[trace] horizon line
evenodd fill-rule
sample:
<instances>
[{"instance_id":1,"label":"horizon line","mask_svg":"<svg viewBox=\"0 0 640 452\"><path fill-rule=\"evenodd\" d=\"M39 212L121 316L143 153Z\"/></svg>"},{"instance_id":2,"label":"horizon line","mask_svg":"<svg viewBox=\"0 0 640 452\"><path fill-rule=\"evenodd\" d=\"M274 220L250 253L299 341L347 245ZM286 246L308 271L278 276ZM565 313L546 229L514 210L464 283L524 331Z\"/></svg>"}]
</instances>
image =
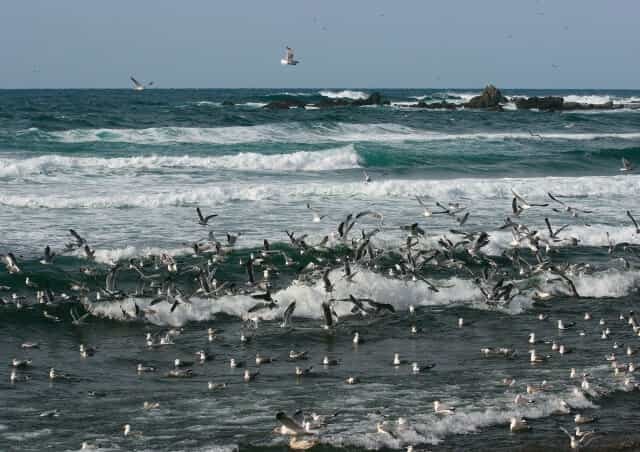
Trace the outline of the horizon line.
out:
<instances>
[{"instance_id":1,"label":"horizon line","mask_svg":"<svg viewBox=\"0 0 640 452\"><path fill-rule=\"evenodd\" d=\"M487 85L479 87L349 87L345 86L335 87L302 86L274 87L149 87L142 91L179 90L263 90L286 89L327 90L366 90L370 91L381 90L440 90L444 89L455 90L483 90ZM558 87L554 88L548 87L541 88L521 87L502 87L492 84L497 88L501 90L526 90L549 91L559 90L612 91L640 91L640 88L619 88L603 87L597 88L591 87L587 88L583 87ZM115 90L132 91L141 92L129 87L48 87L6 88L0 87L0 91L36 91L59 90Z\"/></svg>"}]
</instances>

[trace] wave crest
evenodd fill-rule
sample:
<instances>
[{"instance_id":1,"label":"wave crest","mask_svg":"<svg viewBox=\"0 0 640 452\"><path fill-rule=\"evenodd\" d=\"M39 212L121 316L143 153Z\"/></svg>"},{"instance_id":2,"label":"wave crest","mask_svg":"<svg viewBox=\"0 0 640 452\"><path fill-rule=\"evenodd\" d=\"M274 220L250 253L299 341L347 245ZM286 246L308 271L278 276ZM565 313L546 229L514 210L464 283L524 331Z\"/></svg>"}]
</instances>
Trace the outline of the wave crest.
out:
<instances>
[{"instance_id":1,"label":"wave crest","mask_svg":"<svg viewBox=\"0 0 640 452\"><path fill-rule=\"evenodd\" d=\"M0 177L15 177L73 171L88 172L109 172L120 170L202 169L218 169L254 171L327 171L354 168L359 167L359 158L353 144L323 151L301 151L292 153L270 155L255 153L241 153L234 155L213 156L209 157L181 156L160 156L156 155L144 156L107 158L93 157L73 157L58 155L48 155L18 160L8 159L0 159Z\"/></svg>"}]
</instances>

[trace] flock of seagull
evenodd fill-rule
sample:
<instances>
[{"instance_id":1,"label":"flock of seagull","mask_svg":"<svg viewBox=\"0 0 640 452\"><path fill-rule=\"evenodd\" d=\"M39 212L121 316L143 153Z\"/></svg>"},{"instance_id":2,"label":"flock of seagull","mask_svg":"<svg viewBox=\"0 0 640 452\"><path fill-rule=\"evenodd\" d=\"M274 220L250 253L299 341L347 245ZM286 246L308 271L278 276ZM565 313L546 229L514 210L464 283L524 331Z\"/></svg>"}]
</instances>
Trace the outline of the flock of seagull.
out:
<instances>
[{"instance_id":1,"label":"flock of seagull","mask_svg":"<svg viewBox=\"0 0 640 452\"><path fill-rule=\"evenodd\" d=\"M43 283L37 284L12 252L0 256L15 287L0 286L0 291L11 295L0 298L1 304L19 309L26 307L41 309L43 317L56 323L66 319L76 326L82 326L92 317L102 315L97 307L104 303L120 304L121 319L147 321L157 314L158 305L166 304L170 313L191 304L194 297L215 301L225 295L245 295L256 301L242 316L241 343L250 342L267 312L282 312L278 319L282 328L294 328L295 300L283 307L275 297L276 275L290 273L297 284L314 285L319 282L326 296L318 298L318 308L323 320L318 329L326 334L339 334L341 318L337 313L337 305L350 306L348 317L353 319L395 315L396 308L387 300L337 295L331 272L342 269L341 279L350 285L361 271L366 270L411 284L424 283L427 292L439 292L444 286L430 278L436 272L459 272L473 281L486 306L505 309L516 296L526 296L540 303L566 297L581 298L572 279L592 271L590 264L561 262L556 257L558 248L577 246L580 238L564 235L569 223L555 228L545 216L546 232L524 223L528 211L551 208L556 213L585 222L593 211L570 205L561 194L548 193L547 202L531 202L524 196L512 190L511 214L499 229L512 231L512 245L498 257L482 252L492 239L488 232L468 229L469 208L458 201L442 202L416 196L416 209L425 219L438 214L451 219L450 234L430 238L418 222L393 226L406 235L398 247L381 249L375 245L375 237L384 227L384 215L371 209L346 215L332 232L314 244L308 235L287 231L288 244L273 246L265 239L262 247L246 255L235 249L242 234L226 233L221 241L211 229L206 238L192 243L193 255L182 258L162 254L102 265L95 262L95 250L85 238L73 229L69 230L70 240L57 252L46 246L39 265L52 265L64 256L75 256L88 262L68 282L68 290L56 293ZM324 414L300 412L290 415L277 412L274 433L289 437L289 447L301 450L312 448L319 442L324 428L338 417L340 413ZM625 348L616 342L611 354L605 357L611 366L611 378L622 379L625 390L634 391L640 388L634 380L635 365L629 361L636 351L630 344ZM563 414L575 413L575 432L564 429L572 450L585 447L600 435L594 430L584 431L582 426L597 421L563 402ZM551 356L539 351L542 346L549 345L552 352L563 354L572 352L566 345L553 341L540 341L532 331L526 344L530 365L543 365ZM637 268L639 244L610 242L608 253L625 262L625 268ZM257 353L254 367L232 357L227 364L232 368L243 368L242 380L248 384L260 378L258 369L276 359ZM144 345L150 348L170 346L177 340L182 330L175 328L156 334L146 333ZM640 323L631 312L620 317L624 322L615 325L600 319L603 340L609 339L615 327L624 323L634 336L640 336ZM11 362L10 383L25 384L30 378L31 360L14 358ZM311 358L306 351L291 350L286 360L296 364L292 371L300 379L313 372L313 366L304 367L302 363ZM176 359L166 374L166 378L192 378L194 361ZM544 382L538 386L526 385L514 400L514 406L533 404L535 395L546 390L549 383ZM375 425L376 434L396 438L407 422L404 417L393 422L385 420ZM567 369L568 379L581 381L574 391L588 397L593 395L589 374ZM396 352L388 364L396 367L407 366L413 374L428 372L436 363L421 364L404 360ZM518 358L517 350L511 348L487 347L480 350L483 357ZM524 432L532 429L525 418L512 417L508 427L511 432ZM436 416L454 416L457 409L435 400L432 407ZM305 204L313 223L328 222L328 216L310 204ZM206 215L197 207L197 223L208 230L218 214ZM73 380L71 376L51 367L47 377L52 381ZM81 343L78 351L83 359L96 354L96 348ZM204 349L195 353L195 362L204 363L212 358ZM640 235L640 228L631 211L625 211L631 228ZM122 274L135 278L135 287L121 288ZM158 372L156 368L140 363L135 370L139 374ZM574 327L575 323L556 319L558 331ZM143 435L125 424L122 431L125 437ZM210 327L206 332L209 343L218 340L218 332ZM325 367L339 365L337 360L324 356L320 362ZM208 382L208 390L225 390L226 383ZM361 383L359 375L350 375L343 383L350 385ZM514 378L505 378L502 383L511 389L519 387ZM407 334L414 336L423 331L413 322ZM26 350L39 347L39 342L24 342L21 347ZM355 346L364 340L356 331L351 339ZM153 410L160 405L155 402L145 402L144 409ZM461 329L471 325L460 317L456 326ZM632 164L623 158L623 171L632 171ZM69 317L61 316L63 306L69 307ZM411 304L408 315L414 319L416 308ZM594 321L588 311L584 316L585 322ZM365 172L364 183L371 183L371 177ZM545 314L539 314L540 321L550 320ZM415 451L413 444L405 444L408 451ZM55 410L42 416L58 415ZM83 449L95 446L86 442Z\"/></svg>"}]
</instances>

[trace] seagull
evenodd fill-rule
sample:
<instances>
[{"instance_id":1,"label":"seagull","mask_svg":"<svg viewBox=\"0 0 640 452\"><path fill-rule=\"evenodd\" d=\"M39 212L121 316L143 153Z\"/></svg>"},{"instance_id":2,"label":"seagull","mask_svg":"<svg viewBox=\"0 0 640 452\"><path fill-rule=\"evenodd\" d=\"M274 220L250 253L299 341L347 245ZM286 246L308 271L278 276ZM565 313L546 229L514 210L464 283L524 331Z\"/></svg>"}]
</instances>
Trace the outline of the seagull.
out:
<instances>
[{"instance_id":1,"label":"seagull","mask_svg":"<svg viewBox=\"0 0 640 452\"><path fill-rule=\"evenodd\" d=\"M87 312L81 316L78 316L77 312L72 308L70 310L70 315L72 319L72 323L74 326L78 326L83 325L85 320L90 314L91 313Z\"/></svg>"},{"instance_id":2,"label":"seagull","mask_svg":"<svg viewBox=\"0 0 640 452\"><path fill-rule=\"evenodd\" d=\"M0 257L3 261L9 274L14 274L22 272L20 268L17 264L16 258L15 257L13 253L10 252L6 255L0 255Z\"/></svg>"},{"instance_id":3,"label":"seagull","mask_svg":"<svg viewBox=\"0 0 640 452\"><path fill-rule=\"evenodd\" d=\"M200 208L196 206L196 213L197 211L199 221L198 221L200 225L207 226L209 221L213 218L219 216L216 214L212 214L205 217L202 213Z\"/></svg>"},{"instance_id":4,"label":"seagull","mask_svg":"<svg viewBox=\"0 0 640 452\"><path fill-rule=\"evenodd\" d=\"M37 342L25 342L21 344L21 348L26 349L30 349L39 348L39 343Z\"/></svg>"},{"instance_id":5,"label":"seagull","mask_svg":"<svg viewBox=\"0 0 640 452\"><path fill-rule=\"evenodd\" d=\"M281 60L281 64L284 65L296 66L299 62L297 59L296 61L294 55L294 51L291 47L287 46L286 47L286 53L285 58Z\"/></svg>"},{"instance_id":6,"label":"seagull","mask_svg":"<svg viewBox=\"0 0 640 452\"><path fill-rule=\"evenodd\" d=\"M82 358L85 358L90 357L95 355L96 349L92 347L88 347L83 344L80 344L79 349L80 354Z\"/></svg>"},{"instance_id":7,"label":"seagull","mask_svg":"<svg viewBox=\"0 0 640 452\"><path fill-rule=\"evenodd\" d=\"M447 415L454 414L455 410L455 408L449 407L441 403L441 402L437 400L433 402L434 410L434 412L439 415Z\"/></svg>"},{"instance_id":8,"label":"seagull","mask_svg":"<svg viewBox=\"0 0 640 452\"><path fill-rule=\"evenodd\" d=\"M246 382L250 382L256 379L256 378L259 374L259 372L252 372L248 369L244 369L246 370L243 373L243 380Z\"/></svg>"},{"instance_id":9,"label":"seagull","mask_svg":"<svg viewBox=\"0 0 640 452\"><path fill-rule=\"evenodd\" d=\"M331 359L327 356L324 356L322 362L323 366L335 366L339 364L339 361L335 359Z\"/></svg>"},{"instance_id":10,"label":"seagull","mask_svg":"<svg viewBox=\"0 0 640 452\"><path fill-rule=\"evenodd\" d=\"M142 91L147 88L151 87L154 83L153 81L146 84L141 83L132 76L130 76L130 79L134 85L134 90L137 91Z\"/></svg>"},{"instance_id":11,"label":"seagull","mask_svg":"<svg viewBox=\"0 0 640 452\"><path fill-rule=\"evenodd\" d=\"M574 418L574 421L576 425L580 425L592 423L596 421L596 417L591 417L580 414L576 414Z\"/></svg>"},{"instance_id":12,"label":"seagull","mask_svg":"<svg viewBox=\"0 0 640 452\"><path fill-rule=\"evenodd\" d=\"M627 210L626 213L629 218L630 218L634 225L636 234L640 234L640 228L637 222L629 210Z\"/></svg>"},{"instance_id":13,"label":"seagull","mask_svg":"<svg viewBox=\"0 0 640 452\"><path fill-rule=\"evenodd\" d=\"M310 449L318 444L319 440L316 438L299 438L296 436L291 436L289 443L289 448L293 450L305 450Z\"/></svg>"},{"instance_id":14,"label":"seagull","mask_svg":"<svg viewBox=\"0 0 640 452\"><path fill-rule=\"evenodd\" d=\"M572 450L576 450L582 447L585 447L594 439L593 434L588 434L581 436L583 437L578 438L574 435L570 434L565 428L561 427L559 428L569 437L570 441L570 447Z\"/></svg>"},{"instance_id":15,"label":"seagull","mask_svg":"<svg viewBox=\"0 0 640 452\"><path fill-rule=\"evenodd\" d=\"M521 418L522 419L519 419L515 417L511 417L510 419L510 423L509 427L511 432L523 432L528 431L531 429L526 420Z\"/></svg>"},{"instance_id":16,"label":"seagull","mask_svg":"<svg viewBox=\"0 0 640 452\"><path fill-rule=\"evenodd\" d=\"M56 253L52 252L50 246L46 246L44 252L43 258L39 262L44 265L51 264L53 261L53 259L56 255Z\"/></svg>"},{"instance_id":17,"label":"seagull","mask_svg":"<svg viewBox=\"0 0 640 452\"><path fill-rule=\"evenodd\" d=\"M623 157L622 160L622 168L620 168L620 171L623 172L629 172L633 171L634 168L631 162L627 159Z\"/></svg>"},{"instance_id":18,"label":"seagull","mask_svg":"<svg viewBox=\"0 0 640 452\"><path fill-rule=\"evenodd\" d=\"M429 370L435 367L435 364L430 364L423 366L419 366L417 362L413 362L412 365L412 373L415 374L420 373L426 370Z\"/></svg>"},{"instance_id":19,"label":"seagull","mask_svg":"<svg viewBox=\"0 0 640 452\"><path fill-rule=\"evenodd\" d=\"M580 209L569 205L562 201L556 196L549 192L547 193L551 200L563 206L563 210L551 208L556 212L560 213L564 210L565 212L569 213L572 217L577 218L579 215L579 213L584 213L589 214L594 212L589 210L584 209ZM550 237L555 238L554 236L569 225L565 225L556 232L556 234ZM550 226L547 219L545 220L550 230Z\"/></svg>"},{"instance_id":20,"label":"seagull","mask_svg":"<svg viewBox=\"0 0 640 452\"><path fill-rule=\"evenodd\" d=\"M11 364L12 367L16 369L21 369L21 370L29 368L32 364L32 360L28 359L22 360L16 359L18 358L13 358Z\"/></svg>"},{"instance_id":21,"label":"seagull","mask_svg":"<svg viewBox=\"0 0 640 452\"><path fill-rule=\"evenodd\" d=\"M280 325L281 328L285 328L291 324L291 319L296 307L296 301L294 300L288 305L283 314L283 319L281 324Z\"/></svg>"},{"instance_id":22,"label":"seagull","mask_svg":"<svg viewBox=\"0 0 640 452\"><path fill-rule=\"evenodd\" d=\"M123 427L123 435L126 437L138 437L142 436L142 432L138 431L132 431L131 428L130 424L125 424Z\"/></svg>"},{"instance_id":23,"label":"seagull","mask_svg":"<svg viewBox=\"0 0 640 452\"><path fill-rule=\"evenodd\" d=\"M312 373L313 366L311 366L307 368L303 368L296 366L295 370L295 374L297 377L306 376Z\"/></svg>"},{"instance_id":24,"label":"seagull","mask_svg":"<svg viewBox=\"0 0 640 452\"><path fill-rule=\"evenodd\" d=\"M445 212L434 212L430 209L428 208L424 202L420 197L416 196L415 198L420 205L423 209L423 216L426 217L430 217L433 215L447 213Z\"/></svg>"},{"instance_id":25,"label":"seagull","mask_svg":"<svg viewBox=\"0 0 640 452\"><path fill-rule=\"evenodd\" d=\"M308 434L303 425L287 415L283 412L278 412L276 415L276 419L281 425L280 429L278 429L279 433L285 435L304 435Z\"/></svg>"},{"instance_id":26,"label":"seagull","mask_svg":"<svg viewBox=\"0 0 640 452\"><path fill-rule=\"evenodd\" d=\"M320 213L315 209L311 207L310 203L307 203L306 205L307 209L311 210L313 217L313 222L316 223L320 223L322 219L326 217L326 215L320 215Z\"/></svg>"},{"instance_id":27,"label":"seagull","mask_svg":"<svg viewBox=\"0 0 640 452\"><path fill-rule=\"evenodd\" d=\"M144 364L138 363L137 368L137 374L154 372L156 371L156 368L155 367L147 366L142 365Z\"/></svg>"},{"instance_id":28,"label":"seagull","mask_svg":"<svg viewBox=\"0 0 640 452\"><path fill-rule=\"evenodd\" d=\"M536 204L527 202L525 199L512 189L511 191L514 196L513 204L518 207L517 211L521 212L524 210L530 209L532 207L547 207L549 203Z\"/></svg>"},{"instance_id":29,"label":"seagull","mask_svg":"<svg viewBox=\"0 0 640 452\"><path fill-rule=\"evenodd\" d=\"M401 365L408 364L408 361L406 360L401 360L400 357L399 353L394 353L392 364L395 367L397 367Z\"/></svg>"},{"instance_id":30,"label":"seagull","mask_svg":"<svg viewBox=\"0 0 640 452\"><path fill-rule=\"evenodd\" d=\"M268 364L273 362L275 360L270 357L261 356L258 352L255 359L256 365Z\"/></svg>"},{"instance_id":31,"label":"seagull","mask_svg":"<svg viewBox=\"0 0 640 452\"><path fill-rule=\"evenodd\" d=\"M69 232L75 241L75 243L71 242L66 245L67 249L81 248L82 247L87 244L87 241L81 236L73 229L69 229Z\"/></svg>"},{"instance_id":32,"label":"seagull","mask_svg":"<svg viewBox=\"0 0 640 452\"><path fill-rule=\"evenodd\" d=\"M53 381L56 380L69 380L68 376L64 374L56 372L54 368L50 368L49 373L49 379Z\"/></svg>"},{"instance_id":33,"label":"seagull","mask_svg":"<svg viewBox=\"0 0 640 452\"><path fill-rule=\"evenodd\" d=\"M306 351L301 352L297 352L293 350L290 350L289 355L289 361L292 361L307 360L308 356L308 352Z\"/></svg>"}]
</instances>

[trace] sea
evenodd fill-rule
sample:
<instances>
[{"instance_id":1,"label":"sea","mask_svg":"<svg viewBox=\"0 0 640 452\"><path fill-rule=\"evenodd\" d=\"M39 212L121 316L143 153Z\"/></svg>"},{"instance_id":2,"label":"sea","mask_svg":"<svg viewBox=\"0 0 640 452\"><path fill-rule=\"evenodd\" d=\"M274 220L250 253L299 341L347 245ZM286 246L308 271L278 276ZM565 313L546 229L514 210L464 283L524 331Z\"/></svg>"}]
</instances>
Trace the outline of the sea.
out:
<instances>
[{"instance_id":1,"label":"sea","mask_svg":"<svg viewBox=\"0 0 640 452\"><path fill-rule=\"evenodd\" d=\"M510 102L503 111L429 109L429 102L465 103L481 89L151 89L133 90L0 90L0 254L15 256L19 273L0 268L0 451L75 451L85 447L122 451L288 451L290 438L273 433L277 412L335 415L308 435L318 451L404 450L463 451L568 450L576 413L596 419L581 429L594 432L586 450L639 450L640 378L621 366L640 362L640 338L629 324L639 306L640 236L630 217L640 218L640 111L639 90L503 90L505 96L561 96L570 102L622 104L621 109L552 112L519 110ZM189 299L174 306L151 291L136 294L138 264L150 279L172 281ZM364 99L378 91L389 105L315 108L324 99ZM501 279L514 285L512 300L489 303L480 289ZM525 233L545 238L536 258L528 239L515 240L508 220L527 226ZM206 267L223 288L210 297L198 292L198 274ZM167 378L175 359L192 362L192 378ZM348 300L350 295L392 306L359 313ZM377 213L359 216L346 241L339 237L338 224L369 210ZM463 250L483 231L489 241L474 257ZM266 109L268 102L293 100L307 103L305 108ZM248 314L266 287L268 281L273 304ZM322 303L333 303L337 324L325 329ZM259 374L252 382L243 381L243 369L228 366L232 357ZM356 262L354 250L368 235L374 251ZM407 253L426 258L418 272L407 272ZM163 337L170 331L171 344L148 347L144 336ZM108 274L115 272L119 296L103 292ZM10 381L12 358L32 361ZM510 418L526 419L529 431L511 433ZM532 206L513 215L514 192ZM454 257L442 258L445 238L458 247ZM456 409L450 415L433 412L436 400ZM307 351L306 361L290 362L289 351ZM217 241L222 249L219 253L192 247ZM296 301L290 322L282 327L283 310ZM86 241L92 257L77 245L70 228ZM95 348L94 356L80 357L79 344ZM248 284L247 261L253 262L256 284ZM199 224L196 208L213 217L206 225ZM535 348L545 361L531 364L529 350ZM508 356L480 351L489 348L510 348ZM270 364L255 365L257 354L273 358ZM52 262L41 262L47 245L54 254ZM559 274L571 279L579 296L571 292ZM554 342L572 351L562 355L551 349ZM344 277L344 260L350 260L353 277ZM613 353L621 370L615 376L609 359ZM202 349L211 358L201 363L194 354ZM412 373L410 362L433 368ZM295 366L312 369L302 377L295 376ZM338 360L336 366L323 366L323 356ZM623 172L623 157L638 169ZM67 377L49 380L49 368ZM160 403L156 409L142 409L145 401ZM138 363L157 371L138 374ZM525 271L510 260L517 252ZM551 238L544 219L555 231L567 225ZM356 331L363 340L356 346L351 339ZM38 348L22 348L27 341L39 343ZM359 384L345 384L347 377L357 377ZM209 391L208 382L227 386ZM136 434L123 436L125 423ZM394 352L404 362L392 366ZM88 312L80 325L71 320ZM558 319L569 326L558 330Z\"/></svg>"}]
</instances>

